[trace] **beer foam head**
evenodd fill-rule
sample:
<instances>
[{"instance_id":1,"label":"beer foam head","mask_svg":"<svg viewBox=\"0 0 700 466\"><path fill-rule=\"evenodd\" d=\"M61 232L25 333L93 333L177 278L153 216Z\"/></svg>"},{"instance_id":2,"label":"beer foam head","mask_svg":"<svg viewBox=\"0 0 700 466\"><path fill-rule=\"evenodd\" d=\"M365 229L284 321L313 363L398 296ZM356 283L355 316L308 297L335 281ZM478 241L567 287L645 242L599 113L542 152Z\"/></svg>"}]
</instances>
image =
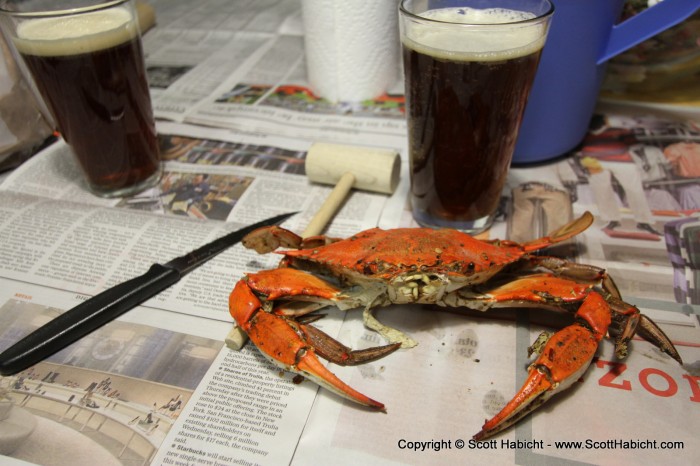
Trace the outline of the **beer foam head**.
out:
<instances>
[{"instance_id":1,"label":"beer foam head","mask_svg":"<svg viewBox=\"0 0 700 466\"><path fill-rule=\"evenodd\" d=\"M137 35L138 31L136 23L130 11L124 8L111 8L113 9L92 12L79 15L27 20L18 25L15 43L19 51L26 54L45 56L60 56L87 53L112 47L128 41Z\"/></svg>"},{"instance_id":2,"label":"beer foam head","mask_svg":"<svg viewBox=\"0 0 700 466\"><path fill-rule=\"evenodd\" d=\"M528 55L541 49L544 44L547 29L546 22L528 21L535 18L534 13L497 8L483 9L464 8L460 7L429 10L418 16L430 20L429 24L416 21L406 25L403 40L404 45L421 53L441 58L459 61L496 61Z\"/></svg>"}]
</instances>

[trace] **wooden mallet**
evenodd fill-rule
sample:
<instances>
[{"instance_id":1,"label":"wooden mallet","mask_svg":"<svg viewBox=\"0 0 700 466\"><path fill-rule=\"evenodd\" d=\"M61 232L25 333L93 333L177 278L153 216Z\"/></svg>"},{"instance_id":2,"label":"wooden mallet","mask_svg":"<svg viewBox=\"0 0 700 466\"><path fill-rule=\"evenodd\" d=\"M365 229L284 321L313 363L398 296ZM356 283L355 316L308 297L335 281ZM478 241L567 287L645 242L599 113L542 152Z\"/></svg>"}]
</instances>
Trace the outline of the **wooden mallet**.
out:
<instances>
[{"instance_id":1,"label":"wooden mallet","mask_svg":"<svg viewBox=\"0 0 700 466\"><path fill-rule=\"evenodd\" d=\"M305 167L307 177L313 182L323 184L336 185L314 216L301 236L305 238L320 234L345 200L351 189L355 189L388 194L392 194L398 185L400 172L400 158L397 151L324 143L314 143L307 153Z\"/></svg>"},{"instance_id":2,"label":"wooden mallet","mask_svg":"<svg viewBox=\"0 0 700 466\"><path fill-rule=\"evenodd\" d=\"M336 185L318 210L301 236L304 238L320 234L345 200L351 189L356 189L388 194L392 194L398 185L400 174L400 157L397 151L326 143L313 143L306 156L305 167L307 176L312 182L324 184ZM239 350L246 343L247 335L235 325L224 340L229 348Z\"/></svg>"}]
</instances>

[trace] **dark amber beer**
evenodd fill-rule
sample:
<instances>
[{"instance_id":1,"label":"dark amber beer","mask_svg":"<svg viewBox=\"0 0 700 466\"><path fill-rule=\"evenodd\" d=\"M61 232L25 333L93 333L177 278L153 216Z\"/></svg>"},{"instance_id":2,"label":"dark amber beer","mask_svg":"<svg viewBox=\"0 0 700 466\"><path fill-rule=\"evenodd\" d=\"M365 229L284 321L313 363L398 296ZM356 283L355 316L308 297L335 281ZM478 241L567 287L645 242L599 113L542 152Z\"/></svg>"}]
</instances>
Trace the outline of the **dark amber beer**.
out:
<instances>
[{"instance_id":1,"label":"dark amber beer","mask_svg":"<svg viewBox=\"0 0 700 466\"><path fill-rule=\"evenodd\" d=\"M14 42L32 75L40 92L52 113L61 134L73 150L86 176L91 190L97 195L114 196L130 194L154 185L160 177L160 165L157 140L138 27L132 12L125 8L119 7L83 14L78 21L76 16L71 16L28 20L18 24Z\"/></svg>"},{"instance_id":2,"label":"dark amber beer","mask_svg":"<svg viewBox=\"0 0 700 466\"><path fill-rule=\"evenodd\" d=\"M519 128L546 34L546 26L521 28L521 23L533 19L534 15L524 12L499 9L475 10L468 8L447 8L424 12L420 16L426 20L423 24L402 25L402 37L406 90L411 182L411 200L414 219L423 226L456 228L474 233L489 228L496 211L507 176ZM498 34L485 33L493 25L502 29Z\"/></svg>"}]
</instances>

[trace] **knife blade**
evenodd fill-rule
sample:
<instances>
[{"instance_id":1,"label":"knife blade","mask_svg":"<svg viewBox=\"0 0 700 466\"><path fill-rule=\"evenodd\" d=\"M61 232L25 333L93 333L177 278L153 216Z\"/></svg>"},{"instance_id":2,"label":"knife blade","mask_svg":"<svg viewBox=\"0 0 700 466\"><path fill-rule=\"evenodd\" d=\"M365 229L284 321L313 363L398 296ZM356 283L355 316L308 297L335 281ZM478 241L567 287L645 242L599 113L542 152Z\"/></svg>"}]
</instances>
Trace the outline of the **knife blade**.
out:
<instances>
[{"instance_id":1,"label":"knife blade","mask_svg":"<svg viewBox=\"0 0 700 466\"><path fill-rule=\"evenodd\" d=\"M109 322L179 281L184 275L238 242L246 235L257 228L279 224L298 212L294 212L276 216L227 234L185 255L176 258L164 264L154 263L146 273L119 284L94 296L88 300L69 310L37 329L0 354L0 375L6 376L20 372L56 353L89 333Z\"/></svg>"}]
</instances>

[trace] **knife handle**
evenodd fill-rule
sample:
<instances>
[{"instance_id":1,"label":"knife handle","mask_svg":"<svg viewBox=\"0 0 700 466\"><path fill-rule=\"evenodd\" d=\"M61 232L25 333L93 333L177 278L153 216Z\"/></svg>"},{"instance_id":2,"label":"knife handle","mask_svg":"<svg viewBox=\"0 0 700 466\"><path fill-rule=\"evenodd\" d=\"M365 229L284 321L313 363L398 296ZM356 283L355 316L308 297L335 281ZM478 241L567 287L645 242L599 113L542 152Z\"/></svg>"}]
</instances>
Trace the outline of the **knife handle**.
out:
<instances>
[{"instance_id":1,"label":"knife handle","mask_svg":"<svg viewBox=\"0 0 700 466\"><path fill-rule=\"evenodd\" d=\"M15 374L39 362L61 350L87 334L93 331L177 282L182 275L177 270L158 264L153 264L145 274L131 279L100 293L57 317L39 328L0 354L0 375L5 376Z\"/></svg>"}]
</instances>

